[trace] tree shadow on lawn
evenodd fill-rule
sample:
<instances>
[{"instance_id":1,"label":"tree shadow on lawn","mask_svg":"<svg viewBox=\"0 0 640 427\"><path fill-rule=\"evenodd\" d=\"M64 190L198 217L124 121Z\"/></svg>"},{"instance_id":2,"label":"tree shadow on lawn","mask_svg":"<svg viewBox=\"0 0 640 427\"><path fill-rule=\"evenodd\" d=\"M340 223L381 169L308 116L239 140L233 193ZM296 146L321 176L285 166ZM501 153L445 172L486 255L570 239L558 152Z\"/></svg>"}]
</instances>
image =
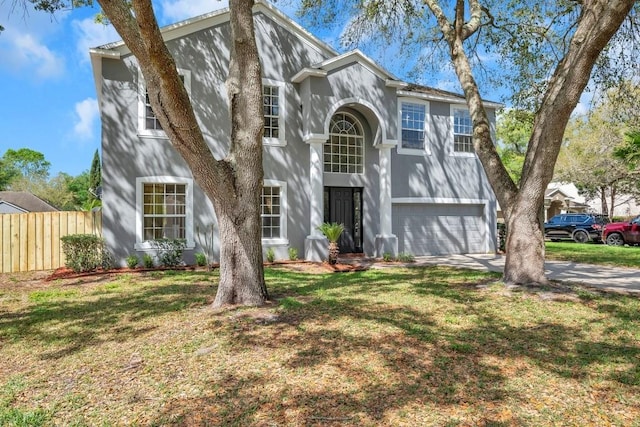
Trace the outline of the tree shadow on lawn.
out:
<instances>
[{"instance_id":1,"label":"tree shadow on lawn","mask_svg":"<svg viewBox=\"0 0 640 427\"><path fill-rule=\"evenodd\" d=\"M553 318L530 326L512 326L478 306L489 297L462 285L460 289L447 291L430 284L416 284L424 293L446 298L457 304L473 308L478 320L470 327L460 329L439 325L431 312L392 304L386 305L351 296L363 292L383 294L390 285L384 278L373 284L368 280L365 290L360 272L332 278L320 277L315 280L306 275L290 276L294 281L307 278L307 283L293 286L295 292L303 295L343 287L353 287L344 297L320 296L281 310L277 323L259 324L249 318L238 318L236 324L230 326L226 320L213 319L213 327L229 334L238 361L249 352L275 355L284 348L291 352L277 360L281 367L274 371L255 371L250 361L225 371L224 379L210 383L205 396L191 399L183 398L170 400L152 424L198 425L391 425L403 416L438 425L447 420L448 414L464 414L460 407L472 408L473 423L491 425L520 425L528 422L518 414L505 416L501 409L525 407L531 397L514 390L508 370L518 366L528 372L538 369L570 380L585 381L592 377L591 365L611 362L621 365L636 364L640 351L636 345L594 341L580 326L571 327L555 323ZM640 385L631 372L625 377L607 376L612 380L629 385ZM519 365L515 361L506 369L499 364L501 360L524 361ZM562 400L566 391L550 391L558 400ZM407 272L406 280L414 280L417 276ZM525 381L528 373L515 372Z\"/></svg>"},{"instance_id":2,"label":"tree shadow on lawn","mask_svg":"<svg viewBox=\"0 0 640 427\"><path fill-rule=\"evenodd\" d=\"M179 311L192 306L202 306L213 296L211 284L190 284L161 284L142 287L138 290L121 293L116 290L105 288L95 290L92 294L78 295L78 299L73 299L74 294L68 295L63 299L54 296L49 300L37 301L27 308L10 313L4 313L0 318L0 337L10 341L26 341L35 343L32 348L36 351L42 349L40 356L43 359L58 359L106 341L123 342L153 331L158 327L146 321L163 314ZM116 288L119 282L113 282Z\"/></svg>"}]
</instances>

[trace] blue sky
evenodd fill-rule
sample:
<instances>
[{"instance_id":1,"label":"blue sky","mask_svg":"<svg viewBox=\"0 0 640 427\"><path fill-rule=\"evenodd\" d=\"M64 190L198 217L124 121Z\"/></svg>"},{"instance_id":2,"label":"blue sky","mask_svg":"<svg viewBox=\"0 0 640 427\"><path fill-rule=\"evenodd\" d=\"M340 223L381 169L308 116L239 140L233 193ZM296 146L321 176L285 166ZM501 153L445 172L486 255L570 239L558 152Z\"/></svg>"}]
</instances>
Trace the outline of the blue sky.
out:
<instances>
[{"instance_id":1,"label":"blue sky","mask_svg":"<svg viewBox=\"0 0 640 427\"><path fill-rule=\"evenodd\" d=\"M94 23L93 19L99 9L86 7L57 13L53 16L30 9L26 15L19 9L11 10L12 1L0 2L0 24L6 28L0 35L0 131L0 156L8 149L29 148L43 153L51 165L51 177L62 171L75 176L90 168L95 150L100 148L100 126L97 100L88 49L120 39L113 28ZM208 12L216 8L226 7L227 3L208 0L165 0L157 2L159 20L163 25Z\"/></svg>"},{"instance_id":2,"label":"blue sky","mask_svg":"<svg viewBox=\"0 0 640 427\"><path fill-rule=\"evenodd\" d=\"M52 165L50 171L52 176L62 172L75 175L89 169L95 150L100 147L100 121L88 49L120 39L113 28L94 23L94 17L99 8L81 8L59 12L55 16L30 10L25 15L21 9L11 10L12 1L0 1L0 23L6 28L0 35L0 92L2 101L0 105L0 156L8 149L28 148L42 152ZM202 0L160 0L154 2L161 25L172 23L227 6L228 1ZM455 76L445 67L443 73L424 83L448 90L460 92ZM312 29L313 33L335 47L341 28L336 28L331 31ZM395 59L395 52L387 52L389 63L383 59L382 65L401 78L405 78ZM280 0L275 4L293 19L298 0ZM499 100L497 96L488 96L493 100Z\"/></svg>"}]
</instances>

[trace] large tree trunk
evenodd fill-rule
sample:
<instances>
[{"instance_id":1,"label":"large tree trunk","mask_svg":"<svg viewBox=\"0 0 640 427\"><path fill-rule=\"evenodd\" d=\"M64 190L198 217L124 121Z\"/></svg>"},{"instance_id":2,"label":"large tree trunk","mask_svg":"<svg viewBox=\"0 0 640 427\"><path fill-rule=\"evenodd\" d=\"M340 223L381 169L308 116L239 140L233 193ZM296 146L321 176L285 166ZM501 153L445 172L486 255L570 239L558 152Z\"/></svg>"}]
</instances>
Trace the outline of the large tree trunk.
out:
<instances>
[{"instance_id":1,"label":"large tree trunk","mask_svg":"<svg viewBox=\"0 0 640 427\"><path fill-rule=\"evenodd\" d=\"M227 85L231 113L232 131L228 156L221 160L216 159L207 145L198 124L188 95L177 71L175 63L162 38L150 0L98 0L105 14L136 58L146 82L149 99L155 114L172 144L189 166L194 178L214 205L219 222L221 245L220 281L214 307L228 304L262 305L268 298L264 280L261 242L260 197L263 177L262 156L263 123L261 69L253 26L253 0L230 0L230 19L232 38L230 69Z\"/></svg>"},{"instance_id":2,"label":"large tree trunk","mask_svg":"<svg viewBox=\"0 0 640 427\"><path fill-rule=\"evenodd\" d=\"M468 9L463 0L456 0L456 18L451 22L441 8L437 0L424 0L438 21L441 30L449 45L452 61L465 95L474 127L473 142L476 151L503 211L508 229L504 278L506 284L547 283L544 265L545 254L544 239L538 215L543 206L545 189L551 180L567 122L589 80L592 69L600 53L617 30L633 6L635 0L595 0L582 3L582 10L575 33L571 40L567 53L558 66L552 76L536 117L525 160L519 190L514 184L503 165L493 144L489 130L489 123L469 61L462 43L481 27L483 9L478 0L470 0ZM471 15L469 20L465 22L465 13L467 9Z\"/></svg>"},{"instance_id":3,"label":"large tree trunk","mask_svg":"<svg viewBox=\"0 0 640 427\"><path fill-rule=\"evenodd\" d=\"M234 304L251 305L262 305L268 298L267 290L263 278L263 260L261 244L255 245L256 241L260 242L261 225L260 216L253 213L246 215L229 214L224 207L216 208L220 237L225 244L221 246L220 261L220 275L218 291L213 306L218 307ZM260 286L255 286L256 282Z\"/></svg>"}]
</instances>

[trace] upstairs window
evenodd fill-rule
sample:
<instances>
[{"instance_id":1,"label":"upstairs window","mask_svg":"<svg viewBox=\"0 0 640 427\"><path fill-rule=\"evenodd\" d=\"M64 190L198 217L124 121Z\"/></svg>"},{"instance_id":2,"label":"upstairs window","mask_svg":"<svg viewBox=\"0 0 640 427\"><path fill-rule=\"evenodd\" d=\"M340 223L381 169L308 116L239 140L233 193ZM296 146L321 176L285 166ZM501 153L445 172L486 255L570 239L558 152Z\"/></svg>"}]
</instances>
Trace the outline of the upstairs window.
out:
<instances>
[{"instance_id":1,"label":"upstairs window","mask_svg":"<svg viewBox=\"0 0 640 427\"><path fill-rule=\"evenodd\" d=\"M264 133L264 138L272 138L279 139L279 119L280 111L279 92L279 88L275 86L263 86L263 95Z\"/></svg>"},{"instance_id":2,"label":"upstairs window","mask_svg":"<svg viewBox=\"0 0 640 427\"><path fill-rule=\"evenodd\" d=\"M410 149L424 149L424 142L425 106L423 105L408 103L402 103L402 147Z\"/></svg>"},{"instance_id":3,"label":"upstairs window","mask_svg":"<svg viewBox=\"0 0 640 427\"><path fill-rule=\"evenodd\" d=\"M264 128L264 144L269 145L282 146L286 145L285 136L285 83L267 79L263 79L263 106Z\"/></svg>"},{"instance_id":4,"label":"upstairs window","mask_svg":"<svg viewBox=\"0 0 640 427\"><path fill-rule=\"evenodd\" d=\"M411 100L400 100L400 105L399 120L401 133L400 138L401 143L397 150L403 154L412 154L423 155L428 152L427 141L427 118L429 111L429 103L413 99Z\"/></svg>"},{"instance_id":5,"label":"upstairs window","mask_svg":"<svg viewBox=\"0 0 640 427\"><path fill-rule=\"evenodd\" d=\"M460 108L453 108L453 150L454 154L459 153L469 153L473 155L474 151L472 139L473 133L473 124L468 110Z\"/></svg>"},{"instance_id":6,"label":"upstairs window","mask_svg":"<svg viewBox=\"0 0 640 427\"><path fill-rule=\"evenodd\" d=\"M156 115L152 109L147 88L141 73L139 73L139 90L140 94L139 98L138 119L138 133L143 136L160 137L167 137ZM186 70L178 69L179 76L183 83L190 97L191 94L191 80L190 71Z\"/></svg>"},{"instance_id":7,"label":"upstairs window","mask_svg":"<svg viewBox=\"0 0 640 427\"><path fill-rule=\"evenodd\" d=\"M324 172L343 173L363 173L364 153L364 137L362 127L359 122L355 117L348 113L341 112L334 115L331 120L330 125L329 139L324 145Z\"/></svg>"}]
</instances>

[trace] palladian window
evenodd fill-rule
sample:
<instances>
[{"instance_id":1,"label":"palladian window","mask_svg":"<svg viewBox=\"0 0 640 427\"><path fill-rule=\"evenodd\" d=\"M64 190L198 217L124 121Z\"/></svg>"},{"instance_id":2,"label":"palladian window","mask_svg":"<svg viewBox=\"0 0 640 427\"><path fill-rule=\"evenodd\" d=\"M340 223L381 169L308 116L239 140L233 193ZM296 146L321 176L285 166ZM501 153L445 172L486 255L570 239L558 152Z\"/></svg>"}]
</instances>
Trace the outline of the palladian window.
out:
<instances>
[{"instance_id":1,"label":"palladian window","mask_svg":"<svg viewBox=\"0 0 640 427\"><path fill-rule=\"evenodd\" d=\"M358 120L349 113L340 112L335 114L331 119L330 128L329 139L324 145L324 171L336 173L363 173L364 153L364 137L362 127Z\"/></svg>"}]
</instances>

